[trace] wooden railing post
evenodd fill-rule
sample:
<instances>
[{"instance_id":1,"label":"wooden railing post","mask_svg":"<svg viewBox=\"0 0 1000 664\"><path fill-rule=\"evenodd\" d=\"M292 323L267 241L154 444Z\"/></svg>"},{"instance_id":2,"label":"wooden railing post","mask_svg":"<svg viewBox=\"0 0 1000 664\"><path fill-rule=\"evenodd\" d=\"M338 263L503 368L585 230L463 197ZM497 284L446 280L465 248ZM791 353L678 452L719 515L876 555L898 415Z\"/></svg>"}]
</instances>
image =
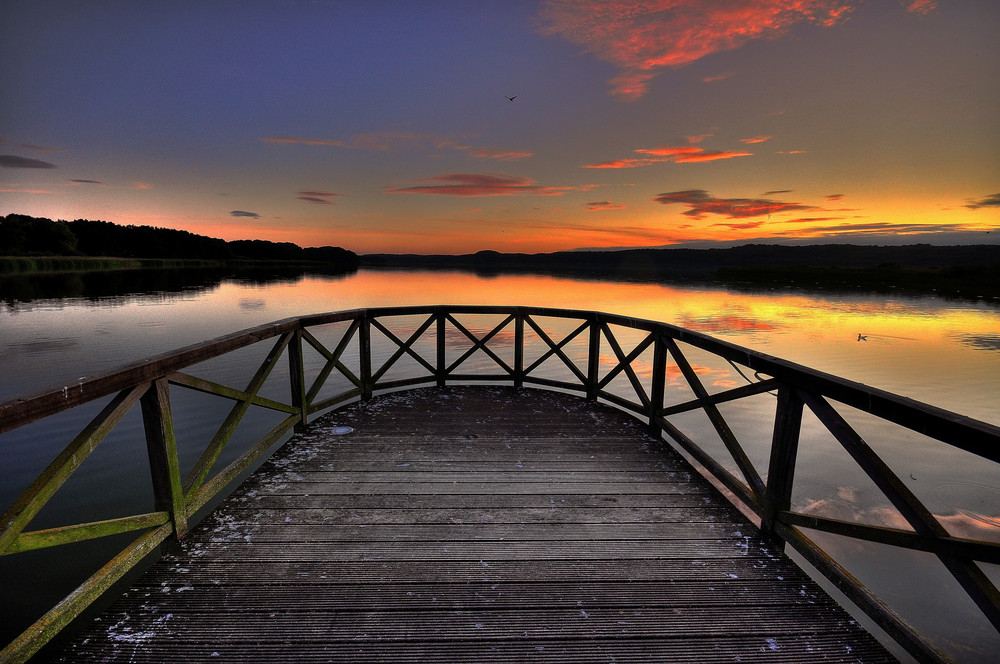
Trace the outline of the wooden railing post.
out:
<instances>
[{"instance_id":1,"label":"wooden railing post","mask_svg":"<svg viewBox=\"0 0 1000 664\"><path fill-rule=\"evenodd\" d=\"M667 347L662 335L656 332L654 340L654 347L651 391L648 416L648 431L659 440L661 438L662 430L659 420L664 405L666 372Z\"/></svg>"},{"instance_id":2,"label":"wooden railing post","mask_svg":"<svg viewBox=\"0 0 1000 664\"><path fill-rule=\"evenodd\" d=\"M519 389L523 388L524 378L524 314L518 311L515 313L514 366L514 388Z\"/></svg>"},{"instance_id":3,"label":"wooden railing post","mask_svg":"<svg viewBox=\"0 0 1000 664\"><path fill-rule=\"evenodd\" d=\"M154 494L155 510L168 512L172 521L175 538L182 539L188 532L187 514L182 480L180 474L179 463L169 395L169 387L166 378L155 380L140 400Z\"/></svg>"},{"instance_id":4,"label":"wooden railing post","mask_svg":"<svg viewBox=\"0 0 1000 664\"><path fill-rule=\"evenodd\" d=\"M367 400L371 399L373 392L372 369L371 320L367 311L362 313L361 324L359 330L359 347L361 379L361 400Z\"/></svg>"},{"instance_id":5,"label":"wooden railing post","mask_svg":"<svg viewBox=\"0 0 1000 664\"><path fill-rule=\"evenodd\" d=\"M599 390L599 372L600 350L600 341L601 327L600 322L596 314L591 314L590 321L588 351L588 365L586 392L588 400L596 400Z\"/></svg>"},{"instance_id":6,"label":"wooden railing post","mask_svg":"<svg viewBox=\"0 0 1000 664\"><path fill-rule=\"evenodd\" d=\"M296 432L304 432L308 427L308 402L305 381L305 372L303 358L302 335L302 328L294 330L288 348L289 366L290 388L292 405L298 409L300 416L300 420L294 427Z\"/></svg>"},{"instance_id":7,"label":"wooden railing post","mask_svg":"<svg viewBox=\"0 0 1000 664\"><path fill-rule=\"evenodd\" d=\"M792 387L783 384L778 391L776 410L766 487L761 506L761 530L765 536L777 544L784 546L784 541L777 532L776 526L780 512L790 509L791 498L803 409L803 400Z\"/></svg>"},{"instance_id":8,"label":"wooden railing post","mask_svg":"<svg viewBox=\"0 0 1000 664\"><path fill-rule=\"evenodd\" d=\"M436 367L437 386L442 389L446 384L447 359L446 350L446 315L443 311L437 314L436 327L436 354L437 358Z\"/></svg>"}]
</instances>

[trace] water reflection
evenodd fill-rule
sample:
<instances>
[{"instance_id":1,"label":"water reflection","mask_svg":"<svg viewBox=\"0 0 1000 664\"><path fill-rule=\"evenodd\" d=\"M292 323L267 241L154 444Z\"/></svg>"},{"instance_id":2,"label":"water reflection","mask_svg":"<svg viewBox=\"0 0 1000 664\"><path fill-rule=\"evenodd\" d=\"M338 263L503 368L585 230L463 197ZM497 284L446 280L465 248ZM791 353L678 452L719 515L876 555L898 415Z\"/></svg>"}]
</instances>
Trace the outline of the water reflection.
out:
<instances>
[{"instance_id":1,"label":"water reflection","mask_svg":"<svg viewBox=\"0 0 1000 664\"><path fill-rule=\"evenodd\" d=\"M149 295L157 294L169 299L180 293L204 292L217 288L223 280L260 287L283 283L292 284L301 281L308 271L301 267L280 267L228 268L145 269L80 272L22 274L0 276L0 300L11 310L17 310L38 301L53 301L79 299L95 301L102 300L124 301L125 296ZM324 272L311 268L307 274L343 275L336 271ZM250 304L257 302L263 305L263 299L247 299Z\"/></svg>"},{"instance_id":2,"label":"water reflection","mask_svg":"<svg viewBox=\"0 0 1000 664\"><path fill-rule=\"evenodd\" d=\"M0 314L0 400L55 383L71 389L82 375L94 375L130 361L289 316L366 307L441 304L529 305L604 311L660 321L721 336L734 343L991 422L999 422L1000 382L1000 309L984 303L956 303L933 297L890 297L868 294L810 296L802 293L749 293L694 285L600 282L527 275L501 275L485 280L472 274L364 270L348 276L258 273L253 274L177 272L109 275L53 275L23 279L22 290L0 290ZM910 438L852 411L844 415L868 442L885 441L877 451L952 533L977 539L1000 539L1000 475L971 455L943 450L939 442ZM835 518L910 529L908 525L829 433L807 413L795 481L794 509ZM776 401L773 394L762 394L747 400L718 406L758 470L765 474ZM708 391L714 393L758 379L747 369L681 344L687 360ZM827 537L832 552L844 556L859 575L879 581L879 565L898 575L900 557L891 552L868 555L875 546ZM723 460L727 452L703 412L677 418L679 427ZM938 618L934 607L925 613L937 633L953 635L982 620L973 606ZM688 401L694 396L678 365L670 361L666 374L668 405ZM36 439L65 445L59 436L14 437L4 433L4 449L39 455L36 466L45 467ZM199 376L228 382L231 373L257 365L227 358L201 368ZM503 316L456 317L479 340L494 330ZM546 335L557 345L577 328L580 321L538 320ZM512 366L513 323L496 332L489 347ZM648 348L631 362L631 369L648 395L651 388L651 352ZM583 333L561 348L580 371L586 371L587 335ZM386 324L394 335L405 341L426 318L401 316ZM447 356L450 364L476 343L460 330L448 325L446 335L458 351ZM555 378L574 378L560 357L550 356L538 370ZM524 361L529 365L549 350L549 345L532 330ZM628 356L646 334L614 328L623 354ZM479 349L456 371L463 373L481 365L497 373L497 363ZM601 377L619 368L619 356L602 341ZM315 332L328 348L335 348L346 325L338 324ZM431 327L414 347L432 362L436 329ZM192 417L184 419L181 440L202 438ZM626 371L618 370L609 388L634 390ZM0 488L24 486L40 469L23 478L0 477ZM381 335L380 362L394 354L399 347ZM428 369L410 358L399 378ZM984 652L996 645L996 636L974 637ZM325 360L317 354L310 358L317 372ZM246 384L250 376L234 375L231 384ZM205 413L218 417L218 404L211 403ZM278 370L275 383L286 389L287 381ZM69 291L37 281L68 284ZM175 406L186 407L185 397L177 394ZM343 359L356 372L357 357Z\"/></svg>"},{"instance_id":3,"label":"water reflection","mask_svg":"<svg viewBox=\"0 0 1000 664\"><path fill-rule=\"evenodd\" d=\"M961 334L956 337L964 344L978 350L996 351L1000 351L1000 335L984 334L979 335L969 334Z\"/></svg>"}]
</instances>

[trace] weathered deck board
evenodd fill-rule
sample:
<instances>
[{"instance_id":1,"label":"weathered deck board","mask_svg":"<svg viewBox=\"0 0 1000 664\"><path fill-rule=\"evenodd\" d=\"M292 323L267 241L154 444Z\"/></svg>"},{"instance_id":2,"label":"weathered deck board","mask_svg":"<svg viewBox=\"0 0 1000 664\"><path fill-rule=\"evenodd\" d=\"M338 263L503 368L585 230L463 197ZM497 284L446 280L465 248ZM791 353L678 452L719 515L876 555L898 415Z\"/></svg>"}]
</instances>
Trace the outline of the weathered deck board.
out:
<instances>
[{"instance_id":1,"label":"weathered deck board","mask_svg":"<svg viewBox=\"0 0 1000 664\"><path fill-rule=\"evenodd\" d=\"M406 661L548 662L859 662L896 661L789 560L761 541L755 529L673 452L660 450L637 422L614 410L555 393L475 387L390 394L333 414L287 445L67 648L65 661L357 662ZM349 435L332 435L335 425L355 428Z\"/></svg>"}]
</instances>

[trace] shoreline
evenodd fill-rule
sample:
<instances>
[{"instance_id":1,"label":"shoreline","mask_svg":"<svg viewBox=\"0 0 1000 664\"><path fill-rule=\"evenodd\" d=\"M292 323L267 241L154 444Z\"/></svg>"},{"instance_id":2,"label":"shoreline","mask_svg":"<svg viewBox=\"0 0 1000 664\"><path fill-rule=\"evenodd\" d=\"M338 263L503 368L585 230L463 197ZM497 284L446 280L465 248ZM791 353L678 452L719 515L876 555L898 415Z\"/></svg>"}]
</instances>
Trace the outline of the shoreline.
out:
<instances>
[{"instance_id":1,"label":"shoreline","mask_svg":"<svg viewBox=\"0 0 1000 664\"><path fill-rule=\"evenodd\" d=\"M320 261L233 259L128 258L124 257L56 256L0 256L0 278L8 276L24 276L50 274L155 269L240 269L273 268L312 269L324 271L338 270L344 272L350 272L354 269L342 269L333 264Z\"/></svg>"}]
</instances>

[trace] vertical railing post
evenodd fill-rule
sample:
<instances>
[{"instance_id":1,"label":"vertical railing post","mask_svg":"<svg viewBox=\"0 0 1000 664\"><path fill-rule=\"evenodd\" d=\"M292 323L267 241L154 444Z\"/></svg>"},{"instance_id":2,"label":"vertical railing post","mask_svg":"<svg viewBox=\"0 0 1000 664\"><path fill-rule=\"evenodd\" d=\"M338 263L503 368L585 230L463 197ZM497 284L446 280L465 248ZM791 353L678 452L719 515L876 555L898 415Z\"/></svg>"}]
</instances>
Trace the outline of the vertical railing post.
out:
<instances>
[{"instance_id":1,"label":"vertical railing post","mask_svg":"<svg viewBox=\"0 0 1000 664\"><path fill-rule=\"evenodd\" d=\"M588 400L596 400L598 395L599 377L600 343L600 322L596 313L592 313L590 317L589 341L588 348L587 379L586 392Z\"/></svg>"},{"instance_id":2,"label":"vertical railing post","mask_svg":"<svg viewBox=\"0 0 1000 664\"><path fill-rule=\"evenodd\" d=\"M437 386L442 389L446 384L446 314L442 311L437 314L436 327L436 339L437 361L436 367L437 381Z\"/></svg>"},{"instance_id":3,"label":"vertical railing post","mask_svg":"<svg viewBox=\"0 0 1000 664\"><path fill-rule=\"evenodd\" d=\"M665 397L665 384L667 349L663 336L657 332L654 338L654 348L652 372L652 382L648 418L648 431L659 440L661 436L662 430L659 422L660 414L663 409Z\"/></svg>"},{"instance_id":4,"label":"vertical railing post","mask_svg":"<svg viewBox=\"0 0 1000 664\"><path fill-rule=\"evenodd\" d=\"M373 391L372 376L372 357L371 334L371 324L368 311L367 310L362 313L361 324L359 330L359 347L361 379L361 400L369 400L372 396Z\"/></svg>"},{"instance_id":5,"label":"vertical railing post","mask_svg":"<svg viewBox=\"0 0 1000 664\"><path fill-rule=\"evenodd\" d=\"M175 434L170 403L168 382L164 377L154 381L142 397L140 402L151 474L155 509L168 512L174 527L174 536L179 540L188 534L187 514L182 481L180 473Z\"/></svg>"},{"instance_id":6,"label":"vertical railing post","mask_svg":"<svg viewBox=\"0 0 1000 664\"><path fill-rule=\"evenodd\" d=\"M524 378L524 337L525 333L524 328L524 315L519 309L515 313L514 366L514 388L519 389L523 388Z\"/></svg>"},{"instance_id":7,"label":"vertical railing post","mask_svg":"<svg viewBox=\"0 0 1000 664\"><path fill-rule=\"evenodd\" d=\"M297 327L292 334L288 347L290 386L292 405L298 409L300 416L300 420L295 426L295 432L304 432L308 427L308 412L307 393L305 385L305 372L303 359L302 336L302 329Z\"/></svg>"},{"instance_id":8,"label":"vertical railing post","mask_svg":"<svg viewBox=\"0 0 1000 664\"><path fill-rule=\"evenodd\" d=\"M803 410L803 401L794 388L783 384L778 391L778 395L765 494L762 498L761 529L764 535L777 544L784 546L784 540L778 535L776 526L779 520L780 512L790 509L791 498Z\"/></svg>"}]
</instances>

